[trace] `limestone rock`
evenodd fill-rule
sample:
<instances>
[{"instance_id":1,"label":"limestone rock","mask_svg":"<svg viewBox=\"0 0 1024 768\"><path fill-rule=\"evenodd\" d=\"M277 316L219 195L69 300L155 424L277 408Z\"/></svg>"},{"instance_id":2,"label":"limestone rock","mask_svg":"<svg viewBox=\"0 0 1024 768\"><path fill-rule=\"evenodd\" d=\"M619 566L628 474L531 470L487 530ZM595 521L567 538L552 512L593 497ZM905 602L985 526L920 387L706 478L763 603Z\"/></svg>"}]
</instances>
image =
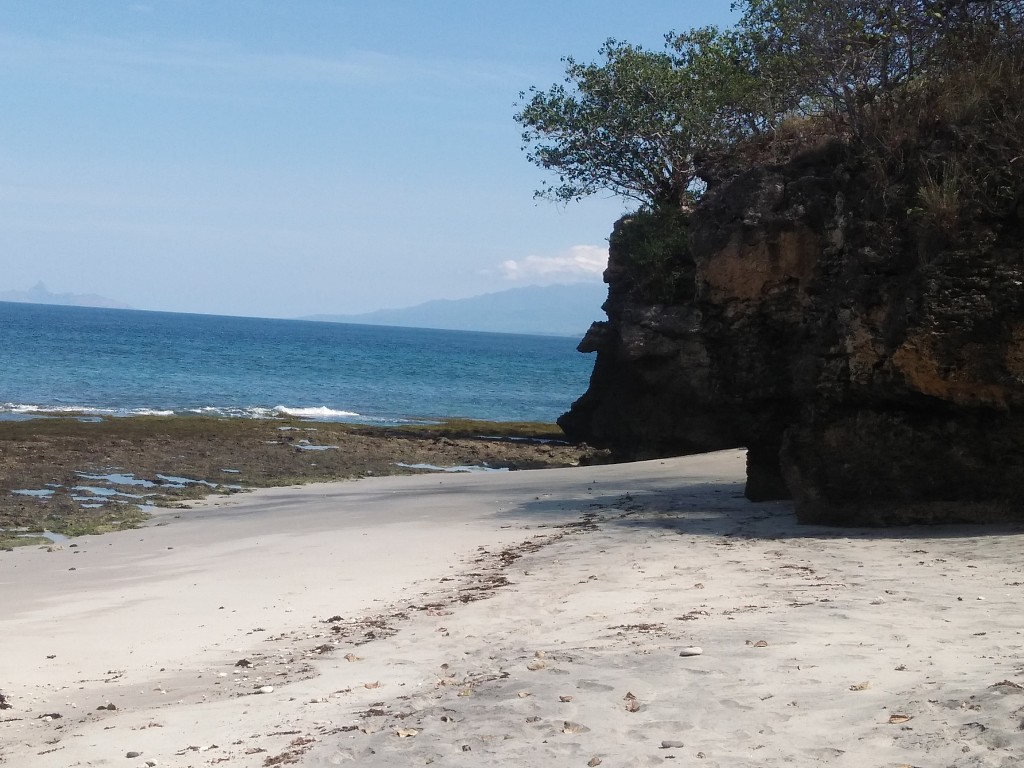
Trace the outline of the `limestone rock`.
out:
<instances>
[{"instance_id":1,"label":"limestone rock","mask_svg":"<svg viewBox=\"0 0 1024 768\"><path fill-rule=\"evenodd\" d=\"M883 195L872 183L869 171L840 141L831 141L777 166L749 168L712 184L693 214L635 214L617 221L609 243L607 322L595 324L579 348L598 352L589 389L558 422L571 438L610 449L622 459L643 459L745 446L748 450L746 496L755 501L792 497L801 522L881 525L1023 518L1024 478L1024 218L1008 210L963 223L957 237L940 237L912 217L914 183L906 178Z\"/></svg>"}]
</instances>

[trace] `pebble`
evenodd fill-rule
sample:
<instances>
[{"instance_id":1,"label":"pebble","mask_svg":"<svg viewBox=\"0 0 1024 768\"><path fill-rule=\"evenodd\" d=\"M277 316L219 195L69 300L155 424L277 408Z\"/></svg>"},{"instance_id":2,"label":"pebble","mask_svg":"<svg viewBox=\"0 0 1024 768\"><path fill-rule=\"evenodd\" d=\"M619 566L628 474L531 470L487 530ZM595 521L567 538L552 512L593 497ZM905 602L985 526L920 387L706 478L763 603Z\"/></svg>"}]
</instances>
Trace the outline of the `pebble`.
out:
<instances>
[{"instance_id":1,"label":"pebble","mask_svg":"<svg viewBox=\"0 0 1024 768\"><path fill-rule=\"evenodd\" d=\"M702 655L703 651L702 648L695 646L685 647L680 651L679 656L684 657L689 657Z\"/></svg>"},{"instance_id":2,"label":"pebble","mask_svg":"<svg viewBox=\"0 0 1024 768\"><path fill-rule=\"evenodd\" d=\"M674 740L662 740L661 743L661 749L667 749L680 748L684 747L684 743L682 741Z\"/></svg>"},{"instance_id":3,"label":"pebble","mask_svg":"<svg viewBox=\"0 0 1024 768\"><path fill-rule=\"evenodd\" d=\"M130 751L126 753L125 757L128 758L134 758L139 757L141 756L141 752L135 751Z\"/></svg>"},{"instance_id":4,"label":"pebble","mask_svg":"<svg viewBox=\"0 0 1024 768\"><path fill-rule=\"evenodd\" d=\"M263 686L257 689L257 692L263 694L268 694L273 692L274 690L273 686Z\"/></svg>"}]
</instances>

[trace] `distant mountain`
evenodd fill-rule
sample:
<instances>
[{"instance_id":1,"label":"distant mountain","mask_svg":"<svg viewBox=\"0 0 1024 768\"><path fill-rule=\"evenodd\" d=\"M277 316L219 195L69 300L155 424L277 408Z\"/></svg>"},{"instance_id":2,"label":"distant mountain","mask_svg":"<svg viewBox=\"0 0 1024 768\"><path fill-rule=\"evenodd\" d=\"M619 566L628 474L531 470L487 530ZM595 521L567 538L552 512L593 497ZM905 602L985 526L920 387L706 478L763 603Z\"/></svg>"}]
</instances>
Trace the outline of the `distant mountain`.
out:
<instances>
[{"instance_id":1,"label":"distant mountain","mask_svg":"<svg viewBox=\"0 0 1024 768\"><path fill-rule=\"evenodd\" d=\"M544 286L529 286L457 300L437 300L406 308L378 310L370 313L347 315L313 315L301 319L347 323L544 335L581 336L595 320L605 319L601 307L607 295L607 287L598 283L578 283Z\"/></svg>"},{"instance_id":2,"label":"distant mountain","mask_svg":"<svg viewBox=\"0 0 1024 768\"><path fill-rule=\"evenodd\" d=\"M133 309L130 306L105 297L93 294L51 293L41 281L27 291L12 291L0 292L0 301L5 302L29 303L72 306L117 309Z\"/></svg>"}]
</instances>

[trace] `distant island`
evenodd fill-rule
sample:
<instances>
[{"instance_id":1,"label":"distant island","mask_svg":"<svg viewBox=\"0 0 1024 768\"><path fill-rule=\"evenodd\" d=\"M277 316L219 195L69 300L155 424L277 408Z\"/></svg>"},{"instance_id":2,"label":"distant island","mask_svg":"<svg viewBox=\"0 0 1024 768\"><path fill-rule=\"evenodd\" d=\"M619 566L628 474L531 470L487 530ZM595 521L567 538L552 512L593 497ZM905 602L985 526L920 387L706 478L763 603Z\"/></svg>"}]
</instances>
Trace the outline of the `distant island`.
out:
<instances>
[{"instance_id":1,"label":"distant island","mask_svg":"<svg viewBox=\"0 0 1024 768\"><path fill-rule=\"evenodd\" d=\"M384 309L368 313L345 315L314 315L301 318L316 321L477 331L565 336L582 336L595 320L605 319L601 306L607 295L607 287L600 283L576 283L544 286L528 286L457 300L436 300L410 307L397 309Z\"/></svg>"},{"instance_id":2,"label":"distant island","mask_svg":"<svg viewBox=\"0 0 1024 768\"><path fill-rule=\"evenodd\" d=\"M133 309L129 305L95 294L55 293L50 292L41 280L33 287L25 291L0 291L0 302L28 303L115 309Z\"/></svg>"}]
</instances>

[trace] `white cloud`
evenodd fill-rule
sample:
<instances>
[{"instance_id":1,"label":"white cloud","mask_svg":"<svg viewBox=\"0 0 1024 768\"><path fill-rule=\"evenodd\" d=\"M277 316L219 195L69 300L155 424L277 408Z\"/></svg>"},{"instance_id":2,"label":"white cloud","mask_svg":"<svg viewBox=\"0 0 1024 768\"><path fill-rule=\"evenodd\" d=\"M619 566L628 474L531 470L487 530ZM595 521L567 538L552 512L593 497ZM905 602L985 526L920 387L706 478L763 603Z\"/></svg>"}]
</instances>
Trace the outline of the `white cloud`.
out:
<instances>
[{"instance_id":1,"label":"white cloud","mask_svg":"<svg viewBox=\"0 0 1024 768\"><path fill-rule=\"evenodd\" d=\"M551 281L568 279L599 279L607 265L608 257L607 246L583 245L575 245L558 254L551 256L530 255L520 260L507 260L501 263L501 271L504 279L517 281L526 280L538 280Z\"/></svg>"}]
</instances>

